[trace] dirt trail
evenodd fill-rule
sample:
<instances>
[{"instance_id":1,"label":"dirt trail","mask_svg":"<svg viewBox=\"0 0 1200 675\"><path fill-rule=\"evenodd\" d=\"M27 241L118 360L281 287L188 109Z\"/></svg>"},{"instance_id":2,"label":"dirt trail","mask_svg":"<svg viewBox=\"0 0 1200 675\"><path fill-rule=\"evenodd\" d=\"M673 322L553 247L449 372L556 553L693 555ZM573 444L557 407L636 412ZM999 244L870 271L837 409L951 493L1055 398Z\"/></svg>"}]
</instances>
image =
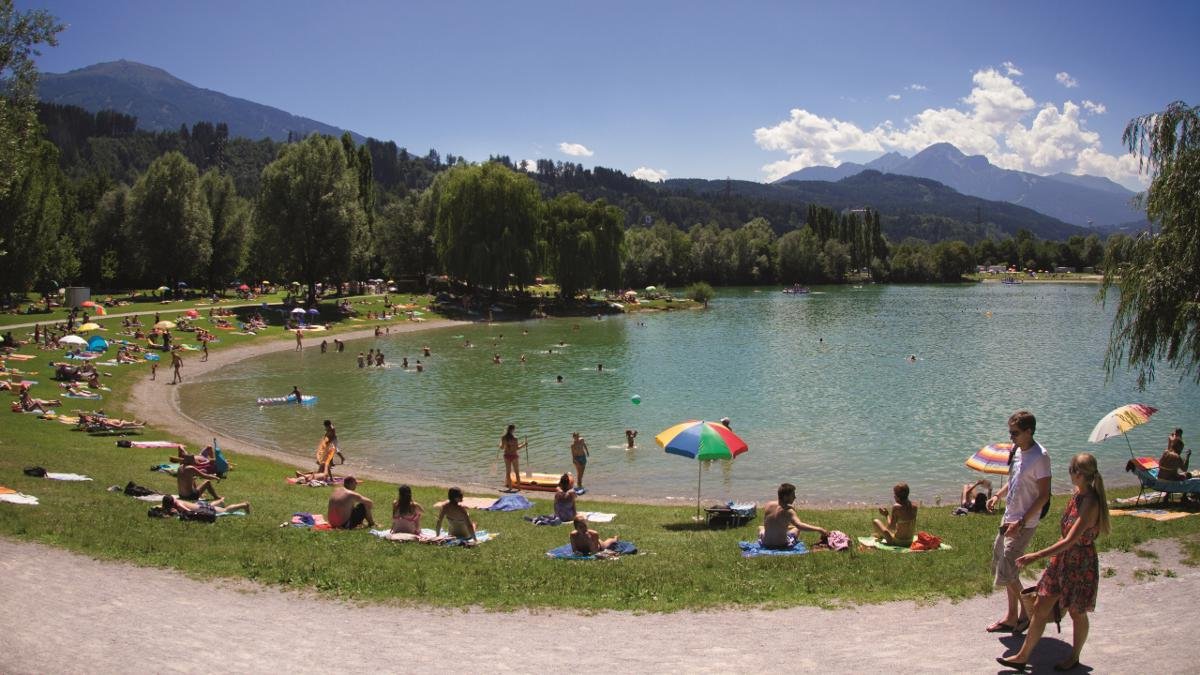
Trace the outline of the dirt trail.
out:
<instances>
[{"instance_id":1,"label":"dirt trail","mask_svg":"<svg viewBox=\"0 0 1200 675\"><path fill-rule=\"evenodd\" d=\"M925 606L901 602L837 610L810 608L637 615L621 612L581 615L564 611L497 613L372 605L360 606L243 582L202 582L171 571L94 560L55 548L0 538L0 673L215 672L326 672L341 670L368 672L544 672L554 668L586 669L579 654L590 654L591 667L626 672L661 672L669 668L690 673L764 672L784 666L790 671L858 672L905 669L923 673L994 673L1002 670L992 658L1020 647L1020 638L987 635L982 628L997 617L1002 601L997 594L953 604L944 601ZM1157 561L1119 552L1102 555L1101 565L1118 571L1103 581L1083 661L1092 671L1105 673L1196 672L1189 647L1193 630L1176 609L1167 610L1154 597L1198 597L1200 570L1178 565L1179 547L1173 542L1152 542L1144 547L1157 553ZM1051 672L1050 665L1070 653L1070 619L1065 619L1061 636L1051 628L1034 656L1035 672ZM1175 569L1178 576L1135 580L1134 569ZM1151 644L1175 645L1147 658Z\"/></svg>"}]
</instances>

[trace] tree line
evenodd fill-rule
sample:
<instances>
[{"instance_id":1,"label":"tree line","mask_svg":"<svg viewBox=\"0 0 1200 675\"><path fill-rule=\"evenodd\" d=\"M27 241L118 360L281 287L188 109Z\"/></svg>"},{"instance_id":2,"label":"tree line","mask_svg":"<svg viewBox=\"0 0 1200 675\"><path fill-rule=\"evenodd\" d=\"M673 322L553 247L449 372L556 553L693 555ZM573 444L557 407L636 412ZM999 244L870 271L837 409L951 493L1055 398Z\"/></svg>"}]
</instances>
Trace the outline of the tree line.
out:
<instances>
[{"instance_id":1,"label":"tree line","mask_svg":"<svg viewBox=\"0 0 1200 675\"><path fill-rule=\"evenodd\" d=\"M668 192L612 169L541 160L531 167L500 155L478 165L432 150L422 156L375 138L357 146L347 134L339 139L316 135L287 142L230 138L225 124L200 123L171 132L140 132L135 118L110 111L93 114L73 106L40 105L43 136L29 153L28 169L0 201L0 234L11 254L0 272L0 292L19 293L78 283L106 289L188 284L214 289L245 279L299 280L312 289L319 282L446 273L481 287L499 290L527 284L537 276L552 276L567 298L584 289L650 285L835 283L865 269L878 281L955 281L978 264L1003 264L1032 269L1096 266L1108 252L1121 261L1125 237L1075 236L1065 242L1044 241L1023 230L1014 237L932 243L911 237L892 244L884 232L887 217L870 208L837 210L814 204L785 204L738 194L710 195Z\"/></svg>"}]
</instances>

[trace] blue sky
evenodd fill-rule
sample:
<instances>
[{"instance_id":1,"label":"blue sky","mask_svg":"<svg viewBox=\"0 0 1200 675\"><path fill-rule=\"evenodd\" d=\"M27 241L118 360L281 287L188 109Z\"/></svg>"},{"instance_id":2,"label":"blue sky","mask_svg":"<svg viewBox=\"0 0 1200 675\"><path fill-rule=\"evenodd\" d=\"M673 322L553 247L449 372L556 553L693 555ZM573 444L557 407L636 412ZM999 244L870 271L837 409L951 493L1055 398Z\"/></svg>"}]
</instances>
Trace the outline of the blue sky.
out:
<instances>
[{"instance_id":1,"label":"blue sky","mask_svg":"<svg viewBox=\"0 0 1200 675\"><path fill-rule=\"evenodd\" d=\"M1194 37L1200 27L1200 2L964 2L713 3L699 2L316 2L311 0L230 2L16 1L19 9L46 8L67 24L58 47L45 50L38 64L43 71L60 72L122 58L157 66L186 81L399 144L422 154L431 147L476 161L502 153L515 160L545 158L611 167L644 177L771 179L808 165L868 160L892 149L910 156L933 142L947 141L1005 167L1045 174L1060 171L1104 175L1136 189L1137 166L1121 147L1121 132L1131 117L1161 109L1176 98L1194 105L1200 90L1200 51Z\"/></svg>"}]
</instances>

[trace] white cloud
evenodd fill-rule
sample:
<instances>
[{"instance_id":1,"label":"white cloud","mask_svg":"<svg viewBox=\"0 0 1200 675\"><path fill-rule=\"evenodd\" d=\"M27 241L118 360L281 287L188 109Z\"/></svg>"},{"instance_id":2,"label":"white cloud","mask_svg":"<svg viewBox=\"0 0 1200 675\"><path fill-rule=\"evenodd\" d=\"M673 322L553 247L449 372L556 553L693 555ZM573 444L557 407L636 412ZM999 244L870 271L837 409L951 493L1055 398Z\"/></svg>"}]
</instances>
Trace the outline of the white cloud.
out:
<instances>
[{"instance_id":1,"label":"white cloud","mask_svg":"<svg viewBox=\"0 0 1200 675\"><path fill-rule=\"evenodd\" d=\"M1005 64L1006 75L990 67L973 73L971 91L956 107L928 108L897 124L887 121L869 130L858 126L855 122L823 117L803 109L792 109L787 120L754 130L755 143L764 150L784 152L788 157L762 166L767 180L774 180L799 169L817 165L836 166L846 159L846 153L896 151L912 154L938 142L949 142L968 155L983 155L994 164L1003 168L1046 174L1060 171L1104 176L1130 187L1146 185L1133 156L1105 154L1099 134L1086 128L1086 116L1106 113L1106 106L1090 101L1037 104L1011 76L1016 69L1010 62Z\"/></svg>"},{"instance_id":2,"label":"white cloud","mask_svg":"<svg viewBox=\"0 0 1200 675\"><path fill-rule=\"evenodd\" d=\"M564 154L572 156L583 156L590 157L595 153L583 145L576 143L560 142L558 146L559 150Z\"/></svg>"},{"instance_id":3,"label":"white cloud","mask_svg":"<svg viewBox=\"0 0 1200 675\"><path fill-rule=\"evenodd\" d=\"M652 182L663 182L669 175L668 171L641 166L630 174L637 179Z\"/></svg>"},{"instance_id":4,"label":"white cloud","mask_svg":"<svg viewBox=\"0 0 1200 675\"><path fill-rule=\"evenodd\" d=\"M516 163L519 168L524 168L524 170L531 173L536 172L537 168L537 160L533 159L524 159Z\"/></svg>"},{"instance_id":5,"label":"white cloud","mask_svg":"<svg viewBox=\"0 0 1200 675\"><path fill-rule=\"evenodd\" d=\"M927 91L928 87L924 85L915 83L909 85L904 88L910 91Z\"/></svg>"},{"instance_id":6,"label":"white cloud","mask_svg":"<svg viewBox=\"0 0 1200 675\"><path fill-rule=\"evenodd\" d=\"M1005 70L1006 75L1011 77L1022 76L1023 72L1017 68L1013 62L1009 61L1002 62L1002 66Z\"/></svg>"},{"instance_id":7,"label":"white cloud","mask_svg":"<svg viewBox=\"0 0 1200 675\"><path fill-rule=\"evenodd\" d=\"M1074 88L1078 86L1077 80L1072 77L1066 71L1055 74L1055 80L1067 88Z\"/></svg>"},{"instance_id":8,"label":"white cloud","mask_svg":"<svg viewBox=\"0 0 1200 675\"><path fill-rule=\"evenodd\" d=\"M897 101L901 99L901 95L897 94L891 94L887 96L887 99L891 101Z\"/></svg>"}]
</instances>

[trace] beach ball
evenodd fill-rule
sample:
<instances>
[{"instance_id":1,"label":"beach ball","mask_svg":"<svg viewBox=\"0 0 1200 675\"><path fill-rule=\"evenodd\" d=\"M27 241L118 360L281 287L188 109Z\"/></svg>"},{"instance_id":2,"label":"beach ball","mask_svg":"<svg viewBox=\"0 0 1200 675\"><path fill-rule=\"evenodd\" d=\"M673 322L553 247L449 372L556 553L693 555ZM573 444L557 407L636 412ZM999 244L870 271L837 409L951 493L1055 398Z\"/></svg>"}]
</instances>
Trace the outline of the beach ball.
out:
<instances>
[{"instance_id":1,"label":"beach ball","mask_svg":"<svg viewBox=\"0 0 1200 675\"><path fill-rule=\"evenodd\" d=\"M639 405L641 402L641 396L636 394L631 397L631 402L635 405Z\"/></svg>"}]
</instances>

